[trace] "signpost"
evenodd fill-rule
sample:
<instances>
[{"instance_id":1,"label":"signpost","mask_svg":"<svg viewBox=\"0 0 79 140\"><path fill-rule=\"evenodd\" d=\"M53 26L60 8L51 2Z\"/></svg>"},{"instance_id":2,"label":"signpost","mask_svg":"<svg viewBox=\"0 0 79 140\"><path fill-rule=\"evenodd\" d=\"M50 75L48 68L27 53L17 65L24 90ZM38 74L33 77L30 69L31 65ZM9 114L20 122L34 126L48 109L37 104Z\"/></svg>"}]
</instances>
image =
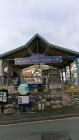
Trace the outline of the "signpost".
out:
<instances>
[{"instance_id":1,"label":"signpost","mask_svg":"<svg viewBox=\"0 0 79 140\"><path fill-rule=\"evenodd\" d=\"M28 96L29 92L29 85L24 83L25 84L21 84L18 88L19 95L18 98L19 109L24 112L28 110L27 109L29 105L29 94Z\"/></svg>"}]
</instances>

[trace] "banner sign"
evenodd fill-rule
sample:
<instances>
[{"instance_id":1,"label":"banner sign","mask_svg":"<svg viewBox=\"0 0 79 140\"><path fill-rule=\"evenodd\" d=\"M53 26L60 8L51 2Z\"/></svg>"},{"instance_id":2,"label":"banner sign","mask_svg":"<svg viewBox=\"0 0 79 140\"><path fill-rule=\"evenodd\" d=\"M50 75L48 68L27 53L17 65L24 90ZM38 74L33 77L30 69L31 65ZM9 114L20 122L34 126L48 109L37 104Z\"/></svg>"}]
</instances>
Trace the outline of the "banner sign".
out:
<instances>
[{"instance_id":1,"label":"banner sign","mask_svg":"<svg viewBox=\"0 0 79 140\"><path fill-rule=\"evenodd\" d=\"M15 58L15 65L20 65L33 64L44 64L42 63L47 64L52 64L53 62L53 64L57 63L61 63L62 61L62 56L48 56L44 54L35 54L30 57L22 58Z\"/></svg>"}]
</instances>

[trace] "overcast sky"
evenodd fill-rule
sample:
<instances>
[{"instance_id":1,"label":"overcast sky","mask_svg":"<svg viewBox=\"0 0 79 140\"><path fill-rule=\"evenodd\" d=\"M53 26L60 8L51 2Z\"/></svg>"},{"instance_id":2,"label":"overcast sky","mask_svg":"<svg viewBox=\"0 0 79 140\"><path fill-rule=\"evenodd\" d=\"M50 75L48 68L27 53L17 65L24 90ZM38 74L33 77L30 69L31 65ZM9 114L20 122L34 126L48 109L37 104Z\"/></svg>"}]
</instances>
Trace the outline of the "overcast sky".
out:
<instances>
[{"instance_id":1,"label":"overcast sky","mask_svg":"<svg viewBox=\"0 0 79 140\"><path fill-rule=\"evenodd\" d=\"M13 49L16 48L21 47L19 46L23 45L37 33L38 33L46 39L51 43L54 44L71 49L78 51L79 51L79 0L0 0L0 54Z\"/></svg>"}]
</instances>

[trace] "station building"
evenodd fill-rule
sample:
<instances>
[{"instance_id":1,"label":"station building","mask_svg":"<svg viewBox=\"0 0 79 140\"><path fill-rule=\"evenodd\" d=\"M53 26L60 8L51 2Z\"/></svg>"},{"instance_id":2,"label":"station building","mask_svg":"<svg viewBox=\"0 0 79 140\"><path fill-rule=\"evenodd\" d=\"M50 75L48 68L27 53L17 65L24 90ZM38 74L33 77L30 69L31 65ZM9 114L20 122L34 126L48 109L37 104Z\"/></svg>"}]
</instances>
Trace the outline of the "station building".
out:
<instances>
[{"instance_id":1,"label":"station building","mask_svg":"<svg viewBox=\"0 0 79 140\"><path fill-rule=\"evenodd\" d=\"M39 103L43 104L42 108L44 109L46 107L43 105L47 104L46 106L52 106L52 108L56 107L60 107L63 105L73 104L79 101L78 97L77 96L75 100L75 94L78 95L79 93L79 87L78 89L79 83L79 53L75 51L60 47L61 46L54 45L50 43L41 36L37 34L33 36L33 38L28 41L25 45L8 52L0 55L0 89L4 89L2 88L8 89L9 94L12 95L17 95L18 90L18 86L23 83L27 83L29 85L30 89L30 95L32 94L34 97L38 95L40 99L38 99L38 108L41 108ZM74 95L73 101L72 99L71 95Z\"/></svg>"}]
</instances>

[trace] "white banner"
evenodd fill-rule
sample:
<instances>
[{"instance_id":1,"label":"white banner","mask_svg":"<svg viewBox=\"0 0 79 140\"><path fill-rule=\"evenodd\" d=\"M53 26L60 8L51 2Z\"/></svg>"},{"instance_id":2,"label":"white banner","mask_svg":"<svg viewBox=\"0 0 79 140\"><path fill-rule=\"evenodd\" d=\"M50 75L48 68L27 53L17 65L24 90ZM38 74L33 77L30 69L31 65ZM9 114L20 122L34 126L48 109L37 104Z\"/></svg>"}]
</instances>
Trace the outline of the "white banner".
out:
<instances>
[{"instance_id":1,"label":"white banner","mask_svg":"<svg viewBox=\"0 0 79 140\"><path fill-rule=\"evenodd\" d=\"M29 104L29 96L18 96L18 104Z\"/></svg>"}]
</instances>

